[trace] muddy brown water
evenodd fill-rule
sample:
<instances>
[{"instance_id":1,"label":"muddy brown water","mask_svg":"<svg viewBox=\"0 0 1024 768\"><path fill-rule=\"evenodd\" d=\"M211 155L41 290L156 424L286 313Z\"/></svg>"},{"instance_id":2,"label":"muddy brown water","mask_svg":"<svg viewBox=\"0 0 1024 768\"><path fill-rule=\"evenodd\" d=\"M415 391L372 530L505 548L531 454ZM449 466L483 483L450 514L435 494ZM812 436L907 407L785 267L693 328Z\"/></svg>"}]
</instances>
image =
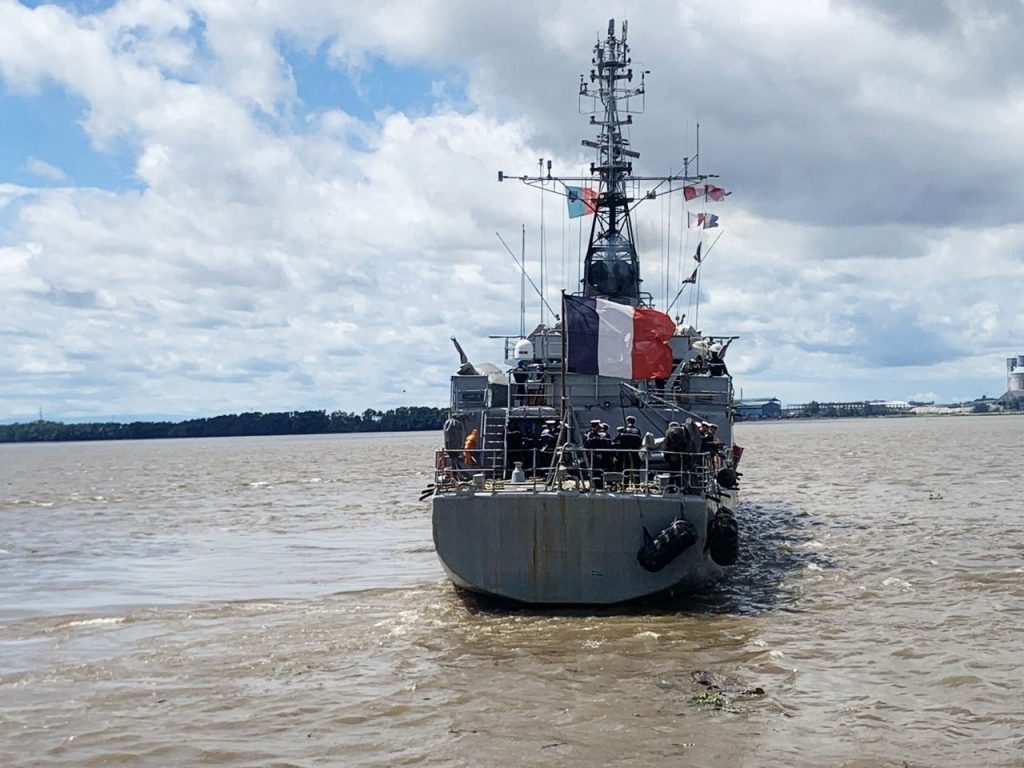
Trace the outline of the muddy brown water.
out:
<instances>
[{"instance_id":1,"label":"muddy brown water","mask_svg":"<svg viewBox=\"0 0 1024 768\"><path fill-rule=\"evenodd\" d=\"M5 766L212 765L244 766L713 765L748 766L1024 766L1024 482L1021 469L1024 417L981 416L741 424L736 433L745 446L742 561L721 584L701 595L625 609L536 611L465 598L448 584L433 552L428 502L420 503L438 434L287 437L0 446L0 764Z\"/></svg>"}]
</instances>

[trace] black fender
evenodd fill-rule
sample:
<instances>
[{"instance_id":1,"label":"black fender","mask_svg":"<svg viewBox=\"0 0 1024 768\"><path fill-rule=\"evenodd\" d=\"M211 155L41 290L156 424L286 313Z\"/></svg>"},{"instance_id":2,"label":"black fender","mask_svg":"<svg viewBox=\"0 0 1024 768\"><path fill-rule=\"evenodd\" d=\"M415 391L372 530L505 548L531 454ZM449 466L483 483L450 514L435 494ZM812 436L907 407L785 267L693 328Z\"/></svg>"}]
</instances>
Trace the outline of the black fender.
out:
<instances>
[{"instance_id":1,"label":"black fender","mask_svg":"<svg viewBox=\"0 0 1024 768\"><path fill-rule=\"evenodd\" d=\"M734 564L738 558L739 552L739 535L738 524L732 511L723 505L709 521L707 535L707 549L713 561L719 565L726 566Z\"/></svg>"},{"instance_id":2,"label":"black fender","mask_svg":"<svg viewBox=\"0 0 1024 768\"><path fill-rule=\"evenodd\" d=\"M643 529L644 543L637 554L637 560L644 569L651 572L660 571L680 555L687 549L698 541L698 535L695 526L684 518L678 518L653 538L645 526Z\"/></svg>"}]
</instances>

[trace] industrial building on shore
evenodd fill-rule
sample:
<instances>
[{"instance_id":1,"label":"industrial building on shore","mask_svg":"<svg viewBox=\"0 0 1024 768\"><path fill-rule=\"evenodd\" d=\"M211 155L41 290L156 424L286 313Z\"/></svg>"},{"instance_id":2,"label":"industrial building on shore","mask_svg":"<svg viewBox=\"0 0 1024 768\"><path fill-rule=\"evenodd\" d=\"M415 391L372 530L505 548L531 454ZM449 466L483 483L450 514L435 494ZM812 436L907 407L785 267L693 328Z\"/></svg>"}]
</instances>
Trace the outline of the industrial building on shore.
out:
<instances>
[{"instance_id":1,"label":"industrial building on shore","mask_svg":"<svg viewBox=\"0 0 1024 768\"><path fill-rule=\"evenodd\" d=\"M999 400L1004 407L1019 410L1024 409L1024 355L1006 358L1007 370L1007 391Z\"/></svg>"},{"instance_id":2,"label":"industrial building on shore","mask_svg":"<svg viewBox=\"0 0 1024 768\"><path fill-rule=\"evenodd\" d=\"M735 411L736 419L745 421L756 420L778 419L782 418L782 404L778 398L753 398L751 399L741 399L735 402Z\"/></svg>"},{"instance_id":3,"label":"industrial building on shore","mask_svg":"<svg viewBox=\"0 0 1024 768\"><path fill-rule=\"evenodd\" d=\"M928 415L1000 412L1010 410L1024 411L1024 354L1012 357L1006 358L1007 382L1007 391L999 398L983 397L972 401L944 404L881 400L832 402L813 401L806 403L783 405L778 398L739 398L735 404L736 421L756 421L789 418L828 418L858 416Z\"/></svg>"}]
</instances>

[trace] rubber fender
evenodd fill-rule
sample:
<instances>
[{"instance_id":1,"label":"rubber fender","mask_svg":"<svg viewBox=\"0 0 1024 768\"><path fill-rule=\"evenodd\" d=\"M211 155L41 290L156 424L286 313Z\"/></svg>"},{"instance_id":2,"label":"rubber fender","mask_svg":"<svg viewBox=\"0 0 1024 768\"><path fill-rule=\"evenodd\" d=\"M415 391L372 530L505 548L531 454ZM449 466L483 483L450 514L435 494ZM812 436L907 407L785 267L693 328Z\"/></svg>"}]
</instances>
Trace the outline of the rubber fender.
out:
<instances>
[{"instance_id":1,"label":"rubber fender","mask_svg":"<svg viewBox=\"0 0 1024 768\"><path fill-rule=\"evenodd\" d=\"M718 484L723 488L730 490L738 488L738 473L733 469L729 467L719 470L716 476Z\"/></svg>"},{"instance_id":2,"label":"rubber fender","mask_svg":"<svg viewBox=\"0 0 1024 768\"><path fill-rule=\"evenodd\" d=\"M644 569L650 572L660 571L680 555L687 549L698 541L698 536L695 526L685 519L678 518L654 537L644 528L644 543L637 554L637 560Z\"/></svg>"},{"instance_id":3,"label":"rubber fender","mask_svg":"<svg viewBox=\"0 0 1024 768\"><path fill-rule=\"evenodd\" d=\"M474 490L473 486L469 483L459 483L456 488L456 495L463 496L467 496L472 495Z\"/></svg>"},{"instance_id":4,"label":"rubber fender","mask_svg":"<svg viewBox=\"0 0 1024 768\"><path fill-rule=\"evenodd\" d=\"M662 492L664 496L677 495L680 493L680 487L676 485L667 485Z\"/></svg>"},{"instance_id":5,"label":"rubber fender","mask_svg":"<svg viewBox=\"0 0 1024 768\"><path fill-rule=\"evenodd\" d=\"M739 537L738 524L732 511L725 507L720 507L708 525L708 551L713 561L718 565L725 566L734 564L738 558L739 552Z\"/></svg>"}]
</instances>

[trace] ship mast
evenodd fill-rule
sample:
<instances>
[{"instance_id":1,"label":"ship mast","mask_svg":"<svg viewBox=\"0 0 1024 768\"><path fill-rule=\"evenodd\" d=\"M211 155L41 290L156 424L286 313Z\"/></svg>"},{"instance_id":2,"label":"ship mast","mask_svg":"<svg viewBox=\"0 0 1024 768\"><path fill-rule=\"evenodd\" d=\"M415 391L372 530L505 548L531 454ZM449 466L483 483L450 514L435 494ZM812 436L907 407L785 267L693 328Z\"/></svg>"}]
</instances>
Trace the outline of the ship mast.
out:
<instances>
[{"instance_id":1,"label":"ship mast","mask_svg":"<svg viewBox=\"0 0 1024 768\"><path fill-rule=\"evenodd\" d=\"M634 177L632 160L640 157L639 153L630 149L630 140L623 135L623 127L633 125L632 115L641 111L630 108L629 99L644 96L646 71L640 72L640 85L633 85L634 72L631 66L630 49L626 42L627 22L623 22L618 37L613 18L608 25L607 38L596 43L588 83L584 75L580 75L579 97L594 100L589 123L600 128L595 140L583 140L581 145L595 150L596 158L590 165L590 177L553 177L549 160L546 175L514 177L527 184L564 195L571 201L578 199L577 188L570 183L597 185L596 196L584 194L584 203L592 208L594 214L584 264L581 296L599 297L634 306L650 305L652 295L642 291L639 264L630 212L640 200L651 199L679 188L673 182L694 183L707 177L689 175L687 165L681 174L653 177ZM638 200L629 195L630 183L658 182ZM545 182L561 182L563 191ZM499 170L498 181L510 178Z\"/></svg>"},{"instance_id":2,"label":"ship mast","mask_svg":"<svg viewBox=\"0 0 1024 768\"><path fill-rule=\"evenodd\" d=\"M626 37L628 24L623 21L621 38L616 38L614 20L609 20L607 39L595 45L589 84L581 75L579 95L599 101L603 111L601 119L591 116L591 124L601 126L596 141L583 140L583 145L597 150L597 161L591 164L590 171L598 176L599 185L588 248L584 262L583 296L598 296L633 305L641 304L639 267L629 210L630 199L627 192L627 179L632 173L632 162L627 158L639 158L639 153L628 149L629 141L623 135L623 127L633 123L625 103L629 97L644 95L644 74L638 87L632 87L633 74Z\"/></svg>"}]
</instances>

